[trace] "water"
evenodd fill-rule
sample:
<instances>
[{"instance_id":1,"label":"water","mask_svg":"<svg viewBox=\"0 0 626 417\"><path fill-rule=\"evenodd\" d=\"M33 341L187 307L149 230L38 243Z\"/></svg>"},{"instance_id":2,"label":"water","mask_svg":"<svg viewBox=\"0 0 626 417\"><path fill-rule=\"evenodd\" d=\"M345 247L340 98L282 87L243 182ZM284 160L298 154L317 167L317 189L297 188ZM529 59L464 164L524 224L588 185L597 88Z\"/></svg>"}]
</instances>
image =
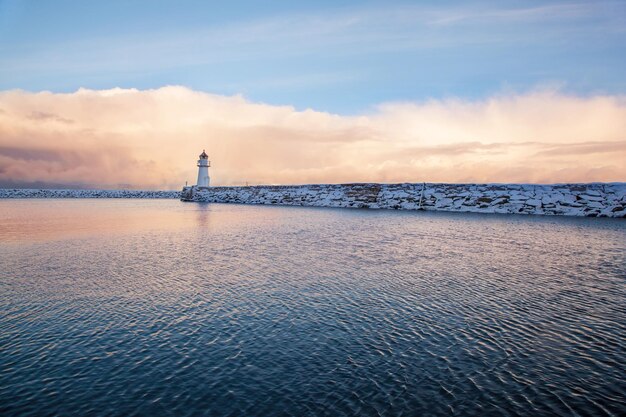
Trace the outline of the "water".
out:
<instances>
[{"instance_id":1,"label":"water","mask_svg":"<svg viewBox=\"0 0 626 417\"><path fill-rule=\"evenodd\" d=\"M623 220L429 213L182 203L177 201L137 200L0 200L0 415L208 415L275 416L520 415L623 415L626 405L626 224Z\"/></svg>"}]
</instances>

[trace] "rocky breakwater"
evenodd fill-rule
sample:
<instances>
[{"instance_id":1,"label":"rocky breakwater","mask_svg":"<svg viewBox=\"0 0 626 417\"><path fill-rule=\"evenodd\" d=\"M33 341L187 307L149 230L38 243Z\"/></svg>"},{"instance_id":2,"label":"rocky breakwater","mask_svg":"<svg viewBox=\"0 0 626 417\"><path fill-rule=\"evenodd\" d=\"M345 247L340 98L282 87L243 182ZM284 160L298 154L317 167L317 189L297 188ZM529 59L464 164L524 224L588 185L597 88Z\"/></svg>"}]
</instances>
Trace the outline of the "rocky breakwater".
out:
<instances>
[{"instance_id":1,"label":"rocky breakwater","mask_svg":"<svg viewBox=\"0 0 626 417\"><path fill-rule=\"evenodd\" d=\"M129 198L152 199L171 199L180 198L181 193L178 191L156 191L134 190L85 190L63 189L0 189L0 198Z\"/></svg>"},{"instance_id":2,"label":"rocky breakwater","mask_svg":"<svg viewBox=\"0 0 626 417\"><path fill-rule=\"evenodd\" d=\"M250 204L264 204L382 209L417 210L429 210L488 213L558 215L598 217L626 217L626 183L557 184L553 185L509 184L452 184L418 183L388 184L361 183L357 184L330 184L283 186L213 187L206 189L184 187L180 197L185 201Z\"/></svg>"}]
</instances>

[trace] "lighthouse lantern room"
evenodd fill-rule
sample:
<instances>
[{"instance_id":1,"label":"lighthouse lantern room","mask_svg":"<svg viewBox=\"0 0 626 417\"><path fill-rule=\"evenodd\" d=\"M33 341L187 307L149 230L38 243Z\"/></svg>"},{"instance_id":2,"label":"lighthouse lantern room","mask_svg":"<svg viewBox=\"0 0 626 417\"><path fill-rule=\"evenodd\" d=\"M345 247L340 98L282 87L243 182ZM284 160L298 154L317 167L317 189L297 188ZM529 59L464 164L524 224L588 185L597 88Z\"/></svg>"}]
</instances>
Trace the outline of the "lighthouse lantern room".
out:
<instances>
[{"instance_id":1,"label":"lighthouse lantern room","mask_svg":"<svg viewBox=\"0 0 626 417\"><path fill-rule=\"evenodd\" d=\"M199 155L199 159L197 164L198 168L197 188L208 188L210 183L210 179L208 169L210 166L210 161L208 160L208 156L204 149L201 155Z\"/></svg>"}]
</instances>

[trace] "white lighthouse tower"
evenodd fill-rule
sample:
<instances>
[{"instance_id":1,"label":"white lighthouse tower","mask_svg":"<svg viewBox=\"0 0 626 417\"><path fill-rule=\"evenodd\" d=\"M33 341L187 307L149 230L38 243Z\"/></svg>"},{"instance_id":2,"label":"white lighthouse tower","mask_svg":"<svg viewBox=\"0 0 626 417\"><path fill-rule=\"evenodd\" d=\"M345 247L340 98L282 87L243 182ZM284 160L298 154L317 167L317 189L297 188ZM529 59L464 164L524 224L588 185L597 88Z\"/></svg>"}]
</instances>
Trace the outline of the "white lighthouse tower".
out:
<instances>
[{"instance_id":1,"label":"white lighthouse tower","mask_svg":"<svg viewBox=\"0 0 626 417\"><path fill-rule=\"evenodd\" d=\"M208 169L210 166L210 161L208 160L208 156L204 149L201 155L199 155L199 159L197 163L198 169L197 188L208 188L210 183L210 179Z\"/></svg>"}]
</instances>

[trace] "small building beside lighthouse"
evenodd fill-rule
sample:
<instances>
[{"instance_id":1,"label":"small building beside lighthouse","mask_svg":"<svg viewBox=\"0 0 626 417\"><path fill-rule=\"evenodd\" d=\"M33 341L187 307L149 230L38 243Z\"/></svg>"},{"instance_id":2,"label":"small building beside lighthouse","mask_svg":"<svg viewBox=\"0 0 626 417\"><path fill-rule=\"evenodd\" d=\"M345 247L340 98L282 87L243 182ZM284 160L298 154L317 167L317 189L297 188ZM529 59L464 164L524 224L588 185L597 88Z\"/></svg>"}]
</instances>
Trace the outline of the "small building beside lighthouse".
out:
<instances>
[{"instance_id":1,"label":"small building beside lighthouse","mask_svg":"<svg viewBox=\"0 0 626 417\"><path fill-rule=\"evenodd\" d=\"M197 163L198 170L198 174L196 188L208 188L210 184L210 179L208 169L210 166L210 161L208 160L208 156L204 149L201 155L199 155L199 159Z\"/></svg>"}]
</instances>

